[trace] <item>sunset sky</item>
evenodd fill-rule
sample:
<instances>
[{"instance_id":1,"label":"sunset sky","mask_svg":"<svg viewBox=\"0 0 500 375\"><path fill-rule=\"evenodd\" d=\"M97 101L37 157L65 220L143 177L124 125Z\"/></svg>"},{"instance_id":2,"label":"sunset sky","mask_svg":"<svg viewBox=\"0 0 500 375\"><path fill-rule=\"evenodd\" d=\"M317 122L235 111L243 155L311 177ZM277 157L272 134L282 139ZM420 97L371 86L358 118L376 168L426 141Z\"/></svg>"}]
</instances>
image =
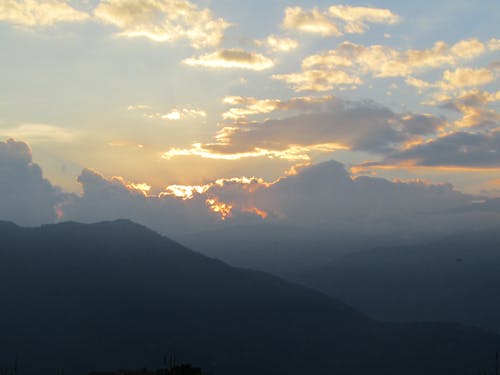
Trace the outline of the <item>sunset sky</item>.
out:
<instances>
[{"instance_id":1,"label":"sunset sky","mask_svg":"<svg viewBox=\"0 0 500 375\"><path fill-rule=\"evenodd\" d=\"M157 200L167 196L187 199L204 194L215 185L240 184L249 195L252 185L266 188L331 159L341 163L354 182L358 176L382 177L394 184L407 183L443 187L484 198L500 197L500 94L498 80L500 73L499 7L497 1L354 1L339 4L331 1L137 0L1 0L0 13L0 158L21 152L40 167L50 184L76 196L86 195L85 182L96 178ZM224 211L220 195L203 196L204 205ZM270 215L263 208L242 204L240 208L261 217Z\"/></svg>"}]
</instances>

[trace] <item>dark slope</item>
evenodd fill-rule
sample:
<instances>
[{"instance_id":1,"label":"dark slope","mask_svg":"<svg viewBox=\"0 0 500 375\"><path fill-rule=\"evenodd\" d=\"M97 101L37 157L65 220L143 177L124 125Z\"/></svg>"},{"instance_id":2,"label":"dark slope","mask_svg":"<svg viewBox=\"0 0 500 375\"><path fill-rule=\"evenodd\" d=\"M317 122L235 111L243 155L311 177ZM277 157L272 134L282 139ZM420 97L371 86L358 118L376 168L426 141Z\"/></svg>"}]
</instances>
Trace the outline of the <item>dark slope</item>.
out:
<instances>
[{"instance_id":1,"label":"dark slope","mask_svg":"<svg viewBox=\"0 0 500 375\"><path fill-rule=\"evenodd\" d=\"M256 269L286 278L308 270L317 268L332 260L336 256L377 246L388 246L405 244L408 240L395 236L389 238L384 235L365 235L353 236L340 230L334 230L331 225L327 228L282 225L275 223L263 223L258 225L248 226L237 226L209 231L193 233L176 238L184 245L207 256L216 258L235 266Z\"/></svg>"},{"instance_id":2,"label":"dark slope","mask_svg":"<svg viewBox=\"0 0 500 375\"><path fill-rule=\"evenodd\" d=\"M232 268L223 263L197 254L143 227L126 221L88 225L69 223L28 229L0 223L0 297L3 305L0 311L0 367L18 355L23 375L54 373L56 368L65 368L67 375L78 375L95 368L156 366L166 352L176 352L178 356L208 368L215 363L216 374L362 374L472 374L489 365L491 357L500 342L499 337L457 325L376 323L337 301L310 290L262 273Z\"/></svg>"},{"instance_id":3,"label":"dark slope","mask_svg":"<svg viewBox=\"0 0 500 375\"><path fill-rule=\"evenodd\" d=\"M296 279L336 297L379 319L406 321L416 320L423 321L456 321L500 332L500 233L494 232L463 233L454 237L424 245L384 248L375 249L339 257L326 266L301 276Z\"/></svg>"}]
</instances>

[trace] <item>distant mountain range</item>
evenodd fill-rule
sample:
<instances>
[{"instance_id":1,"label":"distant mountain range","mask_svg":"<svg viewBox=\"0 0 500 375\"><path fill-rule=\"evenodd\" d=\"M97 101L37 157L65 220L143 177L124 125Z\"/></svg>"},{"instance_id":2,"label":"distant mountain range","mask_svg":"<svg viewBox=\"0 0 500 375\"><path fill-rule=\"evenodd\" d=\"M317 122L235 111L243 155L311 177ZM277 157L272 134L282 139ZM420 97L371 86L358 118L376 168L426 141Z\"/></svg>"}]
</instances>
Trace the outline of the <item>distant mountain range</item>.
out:
<instances>
[{"instance_id":1,"label":"distant mountain range","mask_svg":"<svg viewBox=\"0 0 500 375\"><path fill-rule=\"evenodd\" d=\"M10 223L0 222L0 369L18 358L20 373L27 375L56 373L56 369L65 368L65 375L82 375L94 369L138 368L159 366L162 356L169 353L221 375L275 375L286 374L343 375L376 374L393 375L476 374L483 369L492 368L495 352L500 346L500 336L457 324L431 323L384 323L373 320L334 298L261 272L233 268L220 261L203 256L130 221L121 220L89 225L66 223L35 228L22 228Z\"/></svg>"},{"instance_id":2,"label":"distant mountain range","mask_svg":"<svg viewBox=\"0 0 500 375\"><path fill-rule=\"evenodd\" d=\"M338 298L378 319L404 321L420 320L437 321L456 321L500 332L500 231L482 231L465 233L420 245L387 247L372 249L338 257L328 264L296 277L295 279Z\"/></svg>"},{"instance_id":3,"label":"distant mountain range","mask_svg":"<svg viewBox=\"0 0 500 375\"><path fill-rule=\"evenodd\" d=\"M208 231L198 232L176 237L183 244L192 249L210 257L220 259L234 266L255 269L289 278L308 270L314 270L328 263L335 257L376 246L402 245L415 242L416 238L406 238L396 234L389 236L380 234L376 235L361 234L354 237L350 231L346 232L336 228L334 224L326 228L300 226L282 225L275 223L262 223L254 225L236 226Z\"/></svg>"}]
</instances>

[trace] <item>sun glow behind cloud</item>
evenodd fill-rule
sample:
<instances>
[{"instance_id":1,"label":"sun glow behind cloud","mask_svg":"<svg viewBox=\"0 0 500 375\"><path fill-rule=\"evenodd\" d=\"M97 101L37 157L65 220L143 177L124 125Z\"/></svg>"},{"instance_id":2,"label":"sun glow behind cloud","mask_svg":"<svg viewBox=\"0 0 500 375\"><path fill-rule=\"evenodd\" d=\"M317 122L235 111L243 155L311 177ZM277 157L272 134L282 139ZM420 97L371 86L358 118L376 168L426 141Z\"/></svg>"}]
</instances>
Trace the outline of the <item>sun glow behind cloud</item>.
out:
<instances>
[{"instance_id":1,"label":"sun glow behind cloud","mask_svg":"<svg viewBox=\"0 0 500 375\"><path fill-rule=\"evenodd\" d=\"M236 175L255 175L257 170L272 181L301 163L311 165L335 157L352 166L363 165L367 174L406 168L406 173L434 169L438 171L463 168L464 176L453 181L468 189L474 184L466 173L475 169L495 171L499 164L496 152L500 117L498 113L499 38L483 25L492 15L484 14L481 23L471 17L459 32L442 33L422 9L412 15L405 4L362 6L299 2L272 12L256 4L243 19L234 9L238 3L222 5L184 0L99 0L83 3L55 0L7 0L0 3L5 68L0 78L6 85L0 103L0 136L29 141L50 175L57 175L56 181L73 179L80 169L91 166L111 176L117 174L142 182L124 184L145 197L161 191L164 197L192 200L207 190L203 182ZM229 216L244 209L233 202L222 198L219 203L231 205ZM274 213L250 204L246 213L259 216L258 212ZM436 182L448 181L446 173L433 175ZM453 23L453 13L438 15ZM468 10L486 9L481 3Z\"/></svg>"}]
</instances>

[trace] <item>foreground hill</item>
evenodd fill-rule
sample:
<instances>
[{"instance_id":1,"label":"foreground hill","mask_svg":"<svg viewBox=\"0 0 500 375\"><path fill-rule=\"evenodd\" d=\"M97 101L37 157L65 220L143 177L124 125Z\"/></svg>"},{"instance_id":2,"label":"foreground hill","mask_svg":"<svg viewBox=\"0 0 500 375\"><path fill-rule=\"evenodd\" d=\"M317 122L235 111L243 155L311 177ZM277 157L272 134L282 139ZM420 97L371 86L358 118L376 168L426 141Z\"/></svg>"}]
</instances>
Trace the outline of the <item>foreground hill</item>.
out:
<instances>
[{"instance_id":1,"label":"foreground hill","mask_svg":"<svg viewBox=\"0 0 500 375\"><path fill-rule=\"evenodd\" d=\"M500 233L488 231L466 233L422 245L389 247L360 252L339 257L327 265L296 278L300 281L339 298L353 306L379 319L405 321L419 320L436 321L456 321L500 332Z\"/></svg>"},{"instance_id":2,"label":"foreground hill","mask_svg":"<svg viewBox=\"0 0 500 375\"><path fill-rule=\"evenodd\" d=\"M2 304L0 311L0 368L18 356L23 375L55 373L57 368L64 368L67 375L83 374L91 370L156 366L164 354L175 352L180 359L186 359L205 368L214 367L217 374L263 375L270 374L406 374L476 374L480 369L488 367L500 340L499 336L452 324L396 324L376 322L332 298L263 273L233 268L221 262L199 255L168 239L128 220L87 225L70 223L32 228L21 228L9 223L0 223L0 293Z\"/></svg>"}]
</instances>

